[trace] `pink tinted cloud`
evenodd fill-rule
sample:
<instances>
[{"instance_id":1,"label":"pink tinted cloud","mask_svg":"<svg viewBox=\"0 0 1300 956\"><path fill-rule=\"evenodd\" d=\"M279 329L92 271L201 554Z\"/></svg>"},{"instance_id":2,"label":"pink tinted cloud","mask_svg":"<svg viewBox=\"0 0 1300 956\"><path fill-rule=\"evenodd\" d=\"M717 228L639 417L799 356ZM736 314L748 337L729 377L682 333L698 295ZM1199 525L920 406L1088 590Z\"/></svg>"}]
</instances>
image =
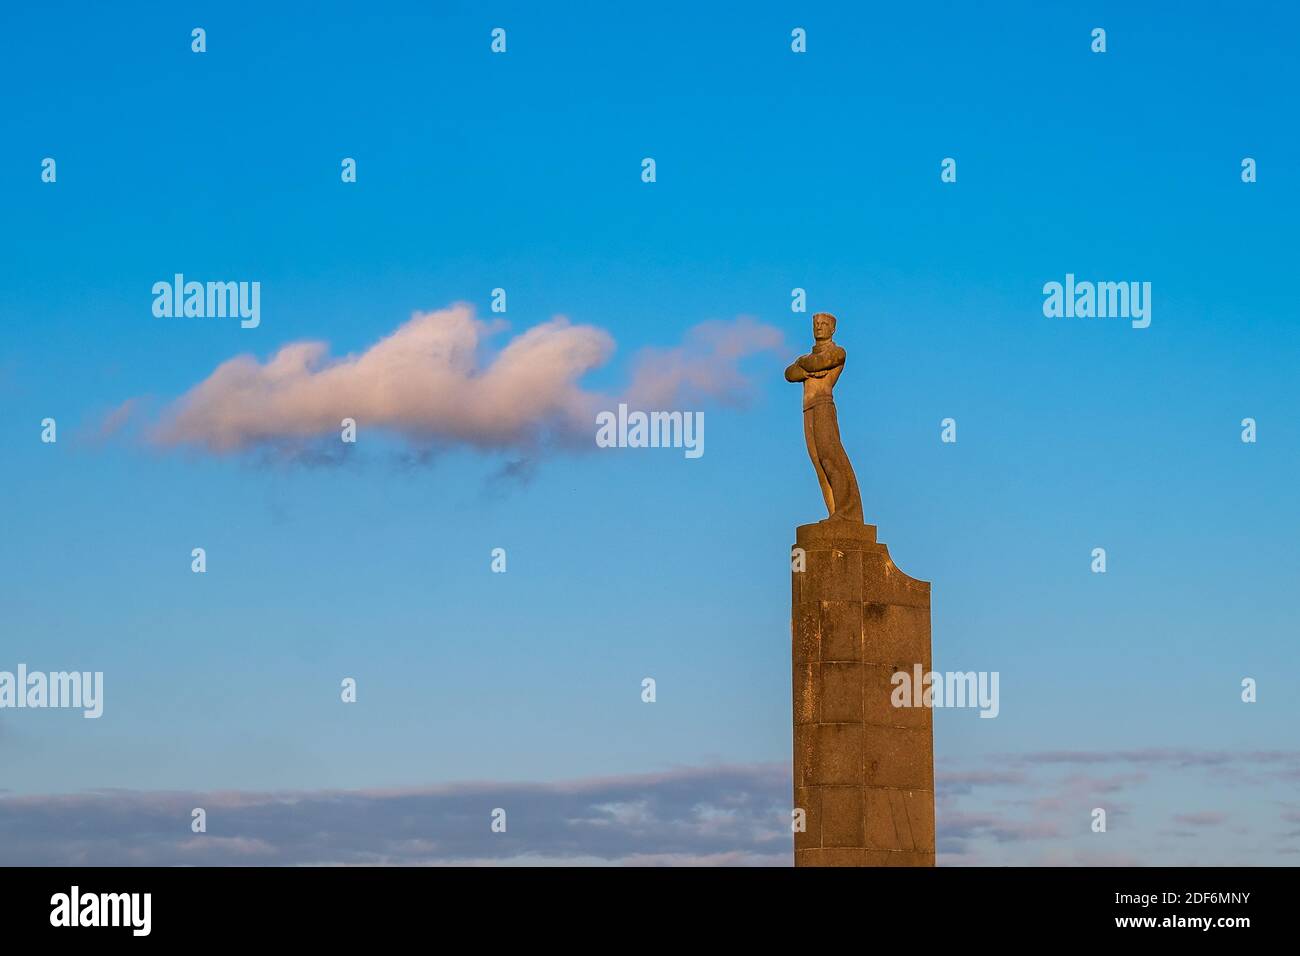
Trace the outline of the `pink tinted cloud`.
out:
<instances>
[{"instance_id":1,"label":"pink tinted cloud","mask_svg":"<svg viewBox=\"0 0 1300 956\"><path fill-rule=\"evenodd\" d=\"M1181 824L1195 826L1213 826L1221 824L1227 820L1229 814L1219 811L1201 811L1189 813L1174 814L1172 819Z\"/></svg>"},{"instance_id":2,"label":"pink tinted cloud","mask_svg":"<svg viewBox=\"0 0 1300 956\"><path fill-rule=\"evenodd\" d=\"M744 398L750 385L738 368L738 360L758 351L777 351L783 347L783 333L778 329L745 317L728 322L716 321L704 322L690 329L681 345L669 349L649 348L642 351L636 361L626 400L636 408L666 410L676 408L680 402L696 403L709 399L732 404Z\"/></svg>"},{"instance_id":3,"label":"pink tinted cloud","mask_svg":"<svg viewBox=\"0 0 1300 956\"><path fill-rule=\"evenodd\" d=\"M610 333L591 325L575 325L560 316L522 331L489 357L486 344L499 327L476 318L470 305L459 303L435 311L421 312L360 354L332 357L326 342L303 341L286 344L264 362L249 354L232 357L169 406L148 434L153 442L164 447L191 446L216 454L237 452L259 444L310 439L339 432L343 418L355 419L359 428L380 428L420 442L444 442L481 448L532 451L551 445L593 441L595 413L624 400L643 408L674 410L705 399L731 404L744 398L749 383L737 365L746 355L782 346L780 330L749 319L705 323L690 330L679 347L643 351L635 360L632 380L622 400L583 388L579 380L608 361L616 346Z\"/></svg>"}]
</instances>

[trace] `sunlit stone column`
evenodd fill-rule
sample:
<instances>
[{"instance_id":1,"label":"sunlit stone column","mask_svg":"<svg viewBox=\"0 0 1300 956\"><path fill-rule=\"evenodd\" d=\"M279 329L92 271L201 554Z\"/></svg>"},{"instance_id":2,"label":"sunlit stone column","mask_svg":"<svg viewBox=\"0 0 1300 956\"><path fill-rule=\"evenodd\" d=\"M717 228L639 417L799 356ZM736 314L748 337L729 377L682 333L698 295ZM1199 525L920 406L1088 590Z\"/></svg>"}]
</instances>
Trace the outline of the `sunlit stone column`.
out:
<instances>
[{"instance_id":1,"label":"sunlit stone column","mask_svg":"<svg viewBox=\"0 0 1300 956\"><path fill-rule=\"evenodd\" d=\"M796 548L802 550L803 571L798 570L800 553L796 550L792 573L794 760L794 807L805 811L805 830L794 834L796 866L934 866L935 856L932 711L927 707L893 707L891 676L900 670L912 675L918 662L923 674L931 670L930 584L905 575L891 560L885 545L877 543L875 526L829 521L797 527Z\"/></svg>"}]
</instances>

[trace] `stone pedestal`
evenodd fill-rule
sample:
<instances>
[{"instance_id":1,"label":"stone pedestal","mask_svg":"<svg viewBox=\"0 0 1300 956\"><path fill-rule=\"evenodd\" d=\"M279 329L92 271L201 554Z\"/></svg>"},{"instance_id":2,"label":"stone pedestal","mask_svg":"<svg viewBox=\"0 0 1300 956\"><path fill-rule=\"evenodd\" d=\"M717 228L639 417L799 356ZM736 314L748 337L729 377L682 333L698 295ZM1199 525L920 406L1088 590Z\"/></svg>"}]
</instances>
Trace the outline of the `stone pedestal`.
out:
<instances>
[{"instance_id":1,"label":"stone pedestal","mask_svg":"<svg viewBox=\"0 0 1300 956\"><path fill-rule=\"evenodd\" d=\"M794 833L796 866L934 866L935 855L932 710L924 707L893 707L891 676L901 670L910 676L919 662L922 674L931 670L930 584L907 576L893 564L885 545L876 542L876 527L841 521L829 521L797 527L796 548L803 551L804 571L792 570L793 705L794 719L794 806L806 812L806 831Z\"/></svg>"}]
</instances>

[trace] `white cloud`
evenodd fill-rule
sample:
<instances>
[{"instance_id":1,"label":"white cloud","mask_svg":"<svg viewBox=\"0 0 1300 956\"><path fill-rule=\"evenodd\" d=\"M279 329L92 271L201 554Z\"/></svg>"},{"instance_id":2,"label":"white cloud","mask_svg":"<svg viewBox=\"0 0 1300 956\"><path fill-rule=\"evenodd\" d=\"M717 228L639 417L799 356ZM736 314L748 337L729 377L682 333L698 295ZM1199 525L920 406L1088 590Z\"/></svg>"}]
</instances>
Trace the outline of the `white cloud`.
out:
<instances>
[{"instance_id":1,"label":"white cloud","mask_svg":"<svg viewBox=\"0 0 1300 956\"><path fill-rule=\"evenodd\" d=\"M331 358L327 343L309 340L286 344L263 363L250 354L230 358L168 407L150 432L151 441L164 446L191 445L213 453L237 452L261 444L302 441L338 433L343 418L355 419L360 429L380 428L422 444L444 443L533 454L554 445L591 443L596 412L621 400L582 388L581 378L608 361L616 346L610 333L591 325L575 325L560 316L519 333L493 354L487 355L487 342L502 325L477 319L471 306L461 303L419 314L358 355ZM637 357L625 400L644 408L679 409L687 402L741 400L748 384L737 363L749 353L781 347L780 331L747 318L729 322L709 322L691 329L681 347L646 351Z\"/></svg>"}]
</instances>

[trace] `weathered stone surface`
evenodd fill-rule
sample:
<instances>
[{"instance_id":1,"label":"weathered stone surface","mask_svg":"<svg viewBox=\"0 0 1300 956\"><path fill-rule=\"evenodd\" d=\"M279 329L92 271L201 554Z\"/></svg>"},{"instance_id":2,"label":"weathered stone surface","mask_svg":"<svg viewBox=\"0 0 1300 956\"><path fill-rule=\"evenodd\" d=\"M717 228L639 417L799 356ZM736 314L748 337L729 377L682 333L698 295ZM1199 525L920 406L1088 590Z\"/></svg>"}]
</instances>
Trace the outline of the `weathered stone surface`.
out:
<instances>
[{"instance_id":1,"label":"weathered stone surface","mask_svg":"<svg viewBox=\"0 0 1300 956\"><path fill-rule=\"evenodd\" d=\"M869 725L884 727L901 727L924 728L928 731L931 726L932 712L929 708L903 707L894 707L891 701L896 687L891 681L892 676L900 670L906 670L912 665L902 660L889 664L867 662L863 664L863 722ZM922 661L924 669L929 670L929 661Z\"/></svg>"},{"instance_id":2,"label":"weathered stone surface","mask_svg":"<svg viewBox=\"0 0 1300 956\"><path fill-rule=\"evenodd\" d=\"M930 623L929 608L866 601L863 605L862 659L876 663L893 664L906 663L910 672L911 664L919 662L928 667Z\"/></svg>"},{"instance_id":3,"label":"weathered stone surface","mask_svg":"<svg viewBox=\"0 0 1300 956\"><path fill-rule=\"evenodd\" d=\"M874 786L933 791L932 733L926 728L899 728L862 725L863 784Z\"/></svg>"},{"instance_id":4,"label":"weathered stone surface","mask_svg":"<svg viewBox=\"0 0 1300 956\"><path fill-rule=\"evenodd\" d=\"M818 665L821 669L819 686L820 697L817 720L830 723L859 723L863 721L863 697L864 693L863 664L856 662L831 662Z\"/></svg>"},{"instance_id":5,"label":"weathered stone surface","mask_svg":"<svg viewBox=\"0 0 1300 956\"><path fill-rule=\"evenodd\" d=\"M832 786L837 785L862 785L866 763L864 759L864 736L855 725L839 723L817 723L810 725L812 744L810 752L811 762L811 771L807 779L810 785Z\"/></svg>"},{"instance_id":6,"label":"weathered stone surface","mask_svg":"<svg viewBox=\"0 0 1300 956\"><path fill-rule=\"evenodd\" d=\"M864 604L860 601L819 601L820 641L820 661L862 661Z\"/></svg>"},{"instance_id":7,"label":"weathered stone surface","mask_svg":"<svg viewBox=\"0 0 1300 956\"><path fill-rule=\"evenodd\" d=\"M819 616L821 611L820 603L805 604L795 603L794 637L794 660L796 664L821 661Z\"/></svg>"},{"instance_id":8,"label":"weathered stone surface","mask_svg":"<svg viewBox=\"0 0 1300 956\"><path fill-rule=\"evenodd\" d=\"M918 663L924 673L931 668L930 585L905 575L890 559L887 547L877 542L875 526L831 519L797 528L796 546L805 552L805 570L792 572L792 651L795 805L805 811L805 830L794 835L796 866L934 866L933 714L927 707L893 707L891 675L901 670L911 674Z\"/></svg>"},{"instance_id":9,"label":"weathered stone surface","mask_svg":"<svg viewBox=\"0 0 1300 956\"><path fill-rule=\"evenodd\" d=\"M861 848L863 844L863 801L864 789L857 787L824 787L821 792L822 828L822 843L823 847L848 848Z\"/></svg>"},{"instance_id":10,"label":"weathered stone surface","mask_svg":"<svg viewBox=\"0 0 1300 956\"><path fill-rule=\"evenodd\" d=\"M796 725L817 723L819 719L819 705L821 698L819 675L819 664L815 663L802 664L796 663L794 667L793 680L794 721Z\"/></svg>"}]
</instances>

